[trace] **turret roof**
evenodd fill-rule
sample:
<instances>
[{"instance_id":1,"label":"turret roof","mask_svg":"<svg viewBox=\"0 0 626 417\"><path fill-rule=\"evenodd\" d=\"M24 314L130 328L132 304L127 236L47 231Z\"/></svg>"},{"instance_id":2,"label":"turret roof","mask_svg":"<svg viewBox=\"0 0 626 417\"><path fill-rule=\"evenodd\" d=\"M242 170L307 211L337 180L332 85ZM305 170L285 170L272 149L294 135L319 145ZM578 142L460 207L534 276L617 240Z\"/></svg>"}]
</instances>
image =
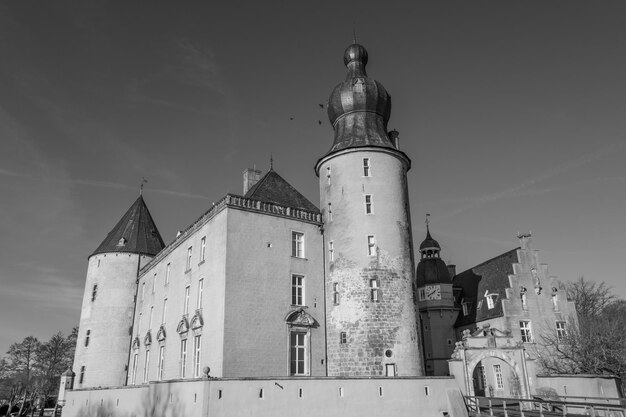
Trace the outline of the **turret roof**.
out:
<instances>
[{"instance_id":1,"label":"turret roof","mask_svg":"<svg viewBox=\"0 0 626 417\"><path fill-rule=\"evenodd\" d=\"M126 252L149 255L155 255L165 247L163 240L154 222L142 196L140 195L94 252L92 255L110 252Z\"/></svg>"},{"instance_id":2,"label":"turret roof","mask_svg":"<svg viewBox=\"0 0 626 417\"><path fill-rule=\"evenodd\" d=\"M255 185L248 190L244 197L294 208L302 209L314 212L319 213L319 209L271 168Z\"/></svg>"}]
</instances>

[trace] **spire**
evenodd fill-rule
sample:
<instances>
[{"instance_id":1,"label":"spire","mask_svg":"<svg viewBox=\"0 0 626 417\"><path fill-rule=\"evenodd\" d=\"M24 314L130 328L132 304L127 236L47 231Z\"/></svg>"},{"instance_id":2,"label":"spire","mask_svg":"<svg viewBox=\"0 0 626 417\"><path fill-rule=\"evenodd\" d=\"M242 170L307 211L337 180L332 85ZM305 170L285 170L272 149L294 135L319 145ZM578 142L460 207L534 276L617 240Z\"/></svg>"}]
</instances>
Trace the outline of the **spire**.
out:
<instances>
[{"instance_id":1,"label":"spire","mask_svg":"<svg viewBox=\"0 0 626 417\"><path fill-rule=\"evenodd\" d=\"M92 255L110 252L126 252L149 255L155 255L165 246L156 226L141 194L143 187L143 181L140 188L140 195L94 252Z\"/></svg>"},{"instance_id":2,"label":"spire","mask_svg":"<svg viewBox=\"0 0 626 417\"><path fill-rule=\"evenodd\" d=\"M422 255L422 259L425 255L426 257L437 256L438 258L441 249L439 244L436 240L432 238L429 228L430 220L430 214L427 212L425 221L427 229L427 234L425 240L421 244L419 249Z\"/></svg>"}]
</instances>

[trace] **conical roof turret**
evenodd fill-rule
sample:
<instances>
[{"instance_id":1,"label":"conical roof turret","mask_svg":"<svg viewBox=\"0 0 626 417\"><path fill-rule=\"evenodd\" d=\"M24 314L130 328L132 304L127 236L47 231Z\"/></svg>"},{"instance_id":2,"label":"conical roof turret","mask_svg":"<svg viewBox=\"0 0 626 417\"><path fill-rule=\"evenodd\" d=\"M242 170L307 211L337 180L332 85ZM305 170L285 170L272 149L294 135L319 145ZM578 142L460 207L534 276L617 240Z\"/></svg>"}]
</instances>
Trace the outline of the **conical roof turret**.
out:
<instances>
[{"instance_id":1,"label":"conical roof turret","mask_svg":"<svg viewBox=\"0 0 626 417\"><path fill-rule=\"evenodd\" d=\"M157 228L141 194L94 252L92 256L99 253L116 252L126 252L154 256L165 247L163 240Z\"/></svg>"}]
</instances>

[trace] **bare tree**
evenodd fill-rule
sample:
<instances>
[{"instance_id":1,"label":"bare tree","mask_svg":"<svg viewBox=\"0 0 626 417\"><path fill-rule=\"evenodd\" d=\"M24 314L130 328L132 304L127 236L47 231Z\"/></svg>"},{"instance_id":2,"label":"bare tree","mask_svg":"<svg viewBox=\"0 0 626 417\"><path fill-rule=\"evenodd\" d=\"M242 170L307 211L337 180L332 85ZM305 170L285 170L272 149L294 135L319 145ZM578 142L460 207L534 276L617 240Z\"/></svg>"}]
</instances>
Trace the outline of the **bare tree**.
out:
<instances>
[{"instance_id":1,"label":"bare tree","mask_svg":"<svg viewBox=\"0 0 626 417\"><path fill-rule=\"evenodd\" d=\"M567 284L567 298L575 302L577 314L580 319L596 317L602 314L607 307L619 299L612 293L612 289L603 282L599 283L586 280L582 275L578 280Z\"/></svg>"},{"instance_id":2,"label":"bare tree","mask_svg":"<svg viewBox=\"0 0 626 417\"><path fill-rule=\"evenodd\" d=\"M555 328L541 333L538 341L540 346L537 350L539 364L545 372L552 374L609 374L616 375L624 379L626 375L626 301L618 298L604 282L598 284L581 278L577 281L568 285L568 297L576 302L576 308L578 315L578 324L572 319L564 332Z\"/></svg>"}]
</instances>

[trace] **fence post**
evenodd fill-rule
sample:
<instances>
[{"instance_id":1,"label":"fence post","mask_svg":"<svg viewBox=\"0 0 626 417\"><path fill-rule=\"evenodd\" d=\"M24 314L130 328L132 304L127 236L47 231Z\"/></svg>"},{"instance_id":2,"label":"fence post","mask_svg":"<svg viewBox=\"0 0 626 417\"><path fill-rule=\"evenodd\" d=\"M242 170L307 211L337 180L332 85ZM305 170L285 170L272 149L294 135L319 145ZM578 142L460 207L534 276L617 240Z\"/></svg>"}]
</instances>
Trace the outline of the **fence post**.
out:
<instances>
[{"instance_id":1,"label":"fence post","mask_svg":"<svg viewBox=\"0 0 626 417\"><path fill-rule=\"evenodd\" d=\"M506 406L506 400L503 400L503 406L504 416L507 417L508 417L508 414Z\"/></svg>"},{"instance_id":2,"label":"fence post","mask_svg":"<svg viewBox=\"0 0 626 417\"><path fill-rule=\"evenodd\" d=\"M493 417L493 412L492 401L490 397L488 400L488 401L490 416Z\"/></svg>"},{"instance_id":3,"label":"fence post","mask_svg":"<svg viewBox=\"0 0 626 417\"><path fill-rule=\"evenodd\" d=\"M520 412L521 417L525 417L524 410L523 412L524 408L522 401L520 401L518 402L519 406Z\"/></svg>"}]
</instances>

